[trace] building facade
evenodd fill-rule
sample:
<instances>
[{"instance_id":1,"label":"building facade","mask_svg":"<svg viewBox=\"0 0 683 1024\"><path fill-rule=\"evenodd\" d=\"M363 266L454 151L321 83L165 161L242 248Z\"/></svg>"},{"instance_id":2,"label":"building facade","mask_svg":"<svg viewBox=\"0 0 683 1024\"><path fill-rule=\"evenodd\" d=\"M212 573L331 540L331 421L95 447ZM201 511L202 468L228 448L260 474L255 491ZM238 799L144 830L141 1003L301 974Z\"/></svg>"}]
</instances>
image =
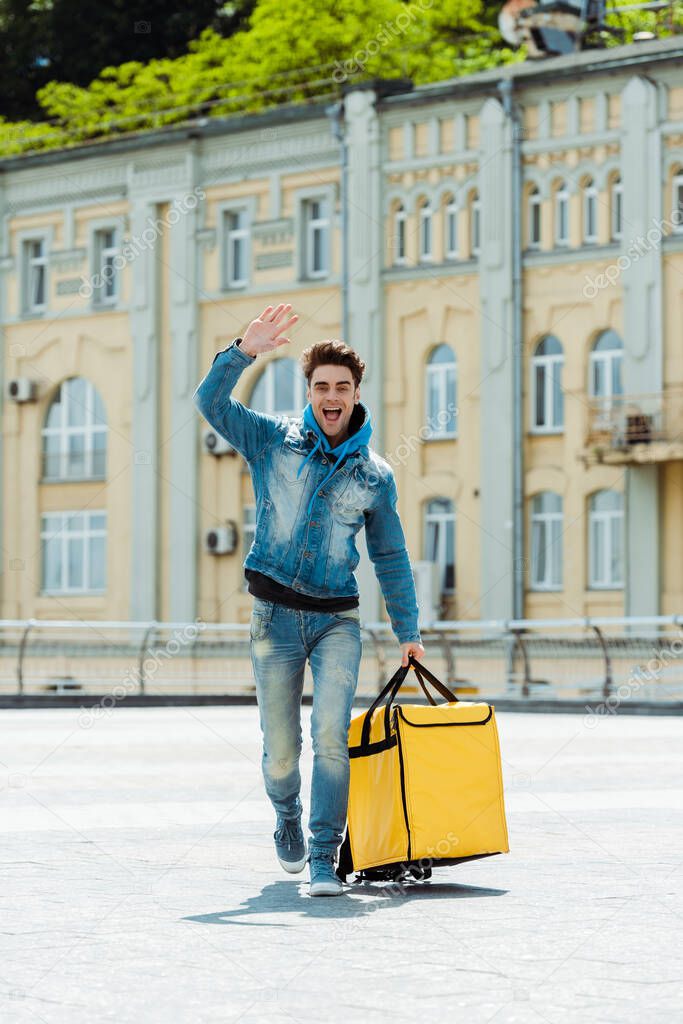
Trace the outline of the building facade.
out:
<instances>
[{"instance_id":1,"label":"building facade","mask_svg":"<svg viewBox=\"0 0 683 1024\"><path fill-rule=\"evenodd\" d=\"M297 357L313 341L343 336L368 363L360 394L373 411L373 445L394 467L410 558L435 564L441 618L461 619L675 613L683 611L683 106L683 44L674 39L517 65L416 89L379 81L348 89L337 107L322 103L176 128L0 162L0 317L2 341L2 617L247 621L251 606L241 567L253 533L253 497L248 467L200 422L190 396L213 359L265 305L289 300L300 317L290 346L260 358L240 379L236 396L255 408L298 415L307 399ZM361 612L366 622L387 617L360 535Z\"/></svg>"}]
</instances>

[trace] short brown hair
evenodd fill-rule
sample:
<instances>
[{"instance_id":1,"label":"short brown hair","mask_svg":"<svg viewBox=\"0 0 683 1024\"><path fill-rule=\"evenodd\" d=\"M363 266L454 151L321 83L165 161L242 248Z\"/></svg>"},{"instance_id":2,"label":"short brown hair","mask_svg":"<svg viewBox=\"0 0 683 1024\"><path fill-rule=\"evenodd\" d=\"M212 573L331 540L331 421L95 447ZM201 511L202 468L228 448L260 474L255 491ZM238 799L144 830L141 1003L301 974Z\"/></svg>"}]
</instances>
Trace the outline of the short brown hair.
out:
<instances>
[{"instance_id":1,"label":"short brown hair","mask_svg":"<svg viewBox=\"0 0 683 1024\"><path fill-rule=\"evenodd\" d=\"M353 375L356 388L360 385L366 366L356 351L338 339L327 339L316 343L306 348L303 352L300 360L303 371L309 385L314 370L321 365L337 365L349 367Z\"/></svg>"}]
</instances>

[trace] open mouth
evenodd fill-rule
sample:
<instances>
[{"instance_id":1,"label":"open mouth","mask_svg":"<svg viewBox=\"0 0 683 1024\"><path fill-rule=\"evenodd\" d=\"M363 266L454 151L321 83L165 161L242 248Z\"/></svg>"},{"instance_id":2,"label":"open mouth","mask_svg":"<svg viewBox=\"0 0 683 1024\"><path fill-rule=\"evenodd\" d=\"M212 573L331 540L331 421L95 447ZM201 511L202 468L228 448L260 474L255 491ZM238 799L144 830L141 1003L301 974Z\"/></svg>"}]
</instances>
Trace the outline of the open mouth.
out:
<instances>
[{"instance_id":1,"label":"open mouth","mask_svg":"<svg viewBox=\"0 0 683 1024\"><path fill-rule=\"evenodd\" d=\"M331 424L337 422L341 416L342 411L340 407L331 407L329 408L323 408L323 415L326 422Z\"/></svg>"}]
</instances>

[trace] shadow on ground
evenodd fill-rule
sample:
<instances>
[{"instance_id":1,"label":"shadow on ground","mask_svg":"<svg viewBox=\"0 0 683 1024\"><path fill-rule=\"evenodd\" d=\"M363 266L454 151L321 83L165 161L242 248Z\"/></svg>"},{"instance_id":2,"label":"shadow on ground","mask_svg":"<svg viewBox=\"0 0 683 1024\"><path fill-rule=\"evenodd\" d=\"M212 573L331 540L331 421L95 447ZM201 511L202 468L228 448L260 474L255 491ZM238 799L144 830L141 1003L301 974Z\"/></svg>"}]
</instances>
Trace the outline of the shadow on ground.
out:
<instances>
[{"instance_id":1,"label":"shadow on ground","mask_svg":"<svg viewBox=\"0 0 683 1024\"><path fill-rule=\"evenodd\" d=\"M352 919L363 917L383 907L400 906L408 900L427 901L437 899L470 899L505 895L509 890L441 882L418 882L399 886L364 882L350 885L341 896L313 898L308 895L308 881L295 882L282 880L265 886L260 893L248 898L238 908L207 914L186 916L183 920L206 924L238 924L267 927L287 927L286 923L276 924L271 920L259 922L249 920L250 915L267 915L284 912L304 913L311 917ZM377 897L370 902L369 896Z\"/></svg>"}]
</instances>

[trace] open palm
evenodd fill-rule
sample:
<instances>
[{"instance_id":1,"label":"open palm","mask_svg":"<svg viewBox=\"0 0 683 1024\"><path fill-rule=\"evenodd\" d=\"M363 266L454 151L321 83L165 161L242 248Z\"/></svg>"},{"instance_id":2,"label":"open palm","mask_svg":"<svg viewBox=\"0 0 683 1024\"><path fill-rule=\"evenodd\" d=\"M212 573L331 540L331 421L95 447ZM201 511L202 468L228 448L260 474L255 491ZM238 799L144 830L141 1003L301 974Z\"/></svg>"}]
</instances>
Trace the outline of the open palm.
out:
<instances>
[{"instance_id":1,"label":"open palm","mask_svg":"<svg viewBox=\"0 0 683 1024\"><path fill-rule=\"evenodd\" d=\"M249 354L254 356L260 353L269 351L277 347L290 343L290 339L283 335L298 319L298 315L293 314L287 319L288 314L292 307L291 304L280 303L276 308L269 306L256 318L249 325L244 334L240 347Z\"/></svg>"}]
</instances>

